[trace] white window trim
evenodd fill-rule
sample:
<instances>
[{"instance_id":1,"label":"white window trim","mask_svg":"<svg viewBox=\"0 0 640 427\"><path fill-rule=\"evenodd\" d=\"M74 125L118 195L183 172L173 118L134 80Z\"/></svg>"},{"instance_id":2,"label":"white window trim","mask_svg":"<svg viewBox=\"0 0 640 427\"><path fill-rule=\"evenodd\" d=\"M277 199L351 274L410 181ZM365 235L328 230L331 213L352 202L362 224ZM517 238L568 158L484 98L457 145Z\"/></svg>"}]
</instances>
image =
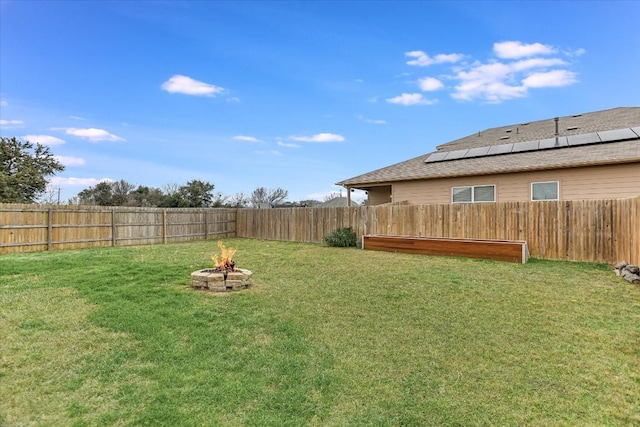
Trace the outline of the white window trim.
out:
<instances>
[{"instance_id":1,"label":"white window trim","mask_svg":"<svg viewBox=\"0 0 640 427\"><path fill-rule=\"evenodd\" d=\"M530 200L533 201L559 201L560 199L560 182L558 181L541 181L539 182L531 182L530 187ZM554 183L556 184L557 192L557 198L555 199L545 199L535 200L533 197L533 186L536 184L548 184L550 183Z\"/></svg>"},{"instance_id":2,"label":"white window trim","mask_svg":"<svg viewBox=\"0 0 640 427\"><path fill-rule=\"evenodd\" d=\"M483 184L481 185L477 185L455 186L451 187L451 201L453 204L472 203L496 203L497 198L496 189L496 184ZM475 192L474 187L493 187L494 191L493 192L494 200L490 201L474 201ZM454 201L454 190L461 188L472 188L471 195L472 201L466 201L458 202Z\"/></svg>"}]
</instances>

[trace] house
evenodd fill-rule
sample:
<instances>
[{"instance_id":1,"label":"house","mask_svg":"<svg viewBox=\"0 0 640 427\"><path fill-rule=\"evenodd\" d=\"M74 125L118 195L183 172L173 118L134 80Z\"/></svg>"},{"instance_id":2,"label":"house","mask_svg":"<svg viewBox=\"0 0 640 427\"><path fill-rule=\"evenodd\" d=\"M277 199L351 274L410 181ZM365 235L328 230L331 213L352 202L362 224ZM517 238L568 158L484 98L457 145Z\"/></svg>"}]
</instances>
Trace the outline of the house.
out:
<instances>
[{"instance_id":1,"label":"house","mask_svg":"<svg viewBox=\"0 0 640 427\"><path fill-rule=\"evenodd\" d=\"M438 146L436 151L336 183L347 188L348 196L352 188L367 191L369 206L393 202L407 202L415 204L468 203L518 201L624 198L640 195L640 107L622 107L612 109L493 128Z\"/></svg>"},{"instance_id":2,"label":"house","mask_svg":"<svg viewBox=\"0 0 640 427\"><path fill-rule=\"evenodd\" d=\"M349 198L341 196L337 197L335 197L331 199L317 205L314 207L345 207L350 205L353 206L354 204Z\"/></svg>"}]
</instances>

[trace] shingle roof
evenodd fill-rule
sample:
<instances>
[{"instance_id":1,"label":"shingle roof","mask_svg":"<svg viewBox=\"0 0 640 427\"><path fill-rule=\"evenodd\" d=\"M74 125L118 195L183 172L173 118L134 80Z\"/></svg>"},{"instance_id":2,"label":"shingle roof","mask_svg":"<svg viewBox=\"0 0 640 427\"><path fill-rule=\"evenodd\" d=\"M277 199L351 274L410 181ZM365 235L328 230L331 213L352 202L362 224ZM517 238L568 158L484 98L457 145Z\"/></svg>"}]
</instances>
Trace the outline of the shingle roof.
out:
<instances>
[{"instance_id":1,"label":"shingle roof","mask_svg":"<svg viewBox=\"0 0 640 427\"><path fill-rule=\"evenodd\" d=\"M315 206L316 207L344 207L348 206L348 198L346 197L336 197L332 199L331 199L320 204ZM354 205L353 201L351 205Z\"/></svg>"},{"instance_id":2,"label":"shingle roof","mask_svg":"<svg viewBox=\"0 0 640 427\"><path fill-rule=\"evenodd\" d=\"M496 145L509 142L513 143L551 138L555 136L555 118L548 119L493 128L438 146L438 150L446 151ZM559 117L558 124L559 136L568 136L630 127L640 125L640 107L620 107L612 109L569 116Z\"/></svg>"},{"instance_id":3,"label":"shingle roof","mask_svg":"<svg viewBox=\"0 0 640 427\"><path fill-rule=\"evenodd\" d=\"M620 163L640 162L640 138L624 141L499 155L485 157L465 158L451 161L428 163L423 162L430 153L342 181L336 184L347 186L365 186L399 181L501 173ZM445 152L498 145L502 144L547 139L555 136L555 119L550 119L493 128L438 146L438 152ZM570 136L610 130L640 126L640 107L622 107L613 109L558 118L558 136Z\"/></svg>"}]
</instances>

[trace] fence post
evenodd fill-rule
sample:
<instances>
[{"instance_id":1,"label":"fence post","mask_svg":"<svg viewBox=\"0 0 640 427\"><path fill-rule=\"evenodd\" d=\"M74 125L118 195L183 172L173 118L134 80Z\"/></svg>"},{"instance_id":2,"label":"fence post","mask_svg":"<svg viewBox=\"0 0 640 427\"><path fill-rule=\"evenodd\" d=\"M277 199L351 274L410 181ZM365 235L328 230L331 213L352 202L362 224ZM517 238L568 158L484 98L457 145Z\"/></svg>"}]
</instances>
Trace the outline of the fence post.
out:
<instances>
[{"instance_id":1,"label":"fence post","mask_svg":"<svg viewBox=\"0 0 640 427\"><path fill-rule=\"evenodd\" d=\"M204 240L207 240L208 238L208 219L207 221L208 213L206 209L204 212Z\"/></svg>"},{"instance_id":2,"label":"fence post","mask_svg":"<svg viewBox=\"0 0 640 427\"><path fill-rule=\"evenodd\" d=\"M48 216L47 237L47 250L50 251L52 250L52 243L53 245L52 238L52 220L53 222L52 216L52 212L53 212L52 208L48 208Z\"/></svg>"},{"instance_id":3,"label":"fence post","mask_svg":"<svg viewBox=\"0 0 640 427\"><path fill-rule=\"evenodd\" d=\"M111 219L112 239L112 246L116 246L117 241L116 232L115 212L115 208L111 208Z\"/></svg>"},{"instance_id":4,"label":"fence post","mask_svg":"<svg viewBox=\"0 0 640 427\"><path fill-rule=\"evenodd\" d=\"M167 214L166 209L163 209L162 212L162 229L163 243L166 244L167 242Z\"/></svg>"}]
</instances>

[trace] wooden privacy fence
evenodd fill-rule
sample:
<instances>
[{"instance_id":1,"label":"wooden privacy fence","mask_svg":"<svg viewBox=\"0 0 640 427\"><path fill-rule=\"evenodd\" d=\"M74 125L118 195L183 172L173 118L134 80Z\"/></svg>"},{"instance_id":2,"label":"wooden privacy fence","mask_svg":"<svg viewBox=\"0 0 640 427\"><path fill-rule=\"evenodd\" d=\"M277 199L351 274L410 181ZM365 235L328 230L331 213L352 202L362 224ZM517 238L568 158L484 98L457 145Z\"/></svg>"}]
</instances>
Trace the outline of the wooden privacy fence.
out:
<instances>
[{"instance_id":1,"label":"wooden privacy fence","mask_svg":"<svg viewBox=\"0 0 640 427\"><path fill-rule=\"evenodd\" d=\"M117 246L151 244L199 240L214 237L235 237L236 209L176 209L116 207L110 208L84 206L80 207L0 204L0 253L37 251L59 249L74 249L101 246Z\"/></svg>"},{"instance_id":2,"label":"wooden privacy fence","mask_svg":"<svg viewBox=\"0 0 640 427\"><path fill-rule=\"evenodd\" d=\"M623 260L640 265L640 197L629 199L540 202L515 202L472 204L412 205L395 204L365 207L246 209L184 209L79 207L0 204L0 253L80 248L98 246L135 245L186 241L222 237L233 237L306 242L322 242L325 236L340 227L352 227L359 238L366 234L512 240L526 240L532 257L550 259L613 263Z\"/></svg>"},{"instance_id":3,"label":"wooden privacy fence","mask_svg":"<svg viewBox=\"0 0 640 427\"><path fill-rule=\"evenodd\" d=\"M326 235L340 227L352 227L359 238L367 234L513 240L526 240L532 257L549 259L613 263L621 260L640 265L640 197L629 199L591 200L544 202L514 202L471 204L411 205L386 205L366 207L255 209L237 210L236 237L307 242L321 242Z\"/></svg>"}]
</instances>

